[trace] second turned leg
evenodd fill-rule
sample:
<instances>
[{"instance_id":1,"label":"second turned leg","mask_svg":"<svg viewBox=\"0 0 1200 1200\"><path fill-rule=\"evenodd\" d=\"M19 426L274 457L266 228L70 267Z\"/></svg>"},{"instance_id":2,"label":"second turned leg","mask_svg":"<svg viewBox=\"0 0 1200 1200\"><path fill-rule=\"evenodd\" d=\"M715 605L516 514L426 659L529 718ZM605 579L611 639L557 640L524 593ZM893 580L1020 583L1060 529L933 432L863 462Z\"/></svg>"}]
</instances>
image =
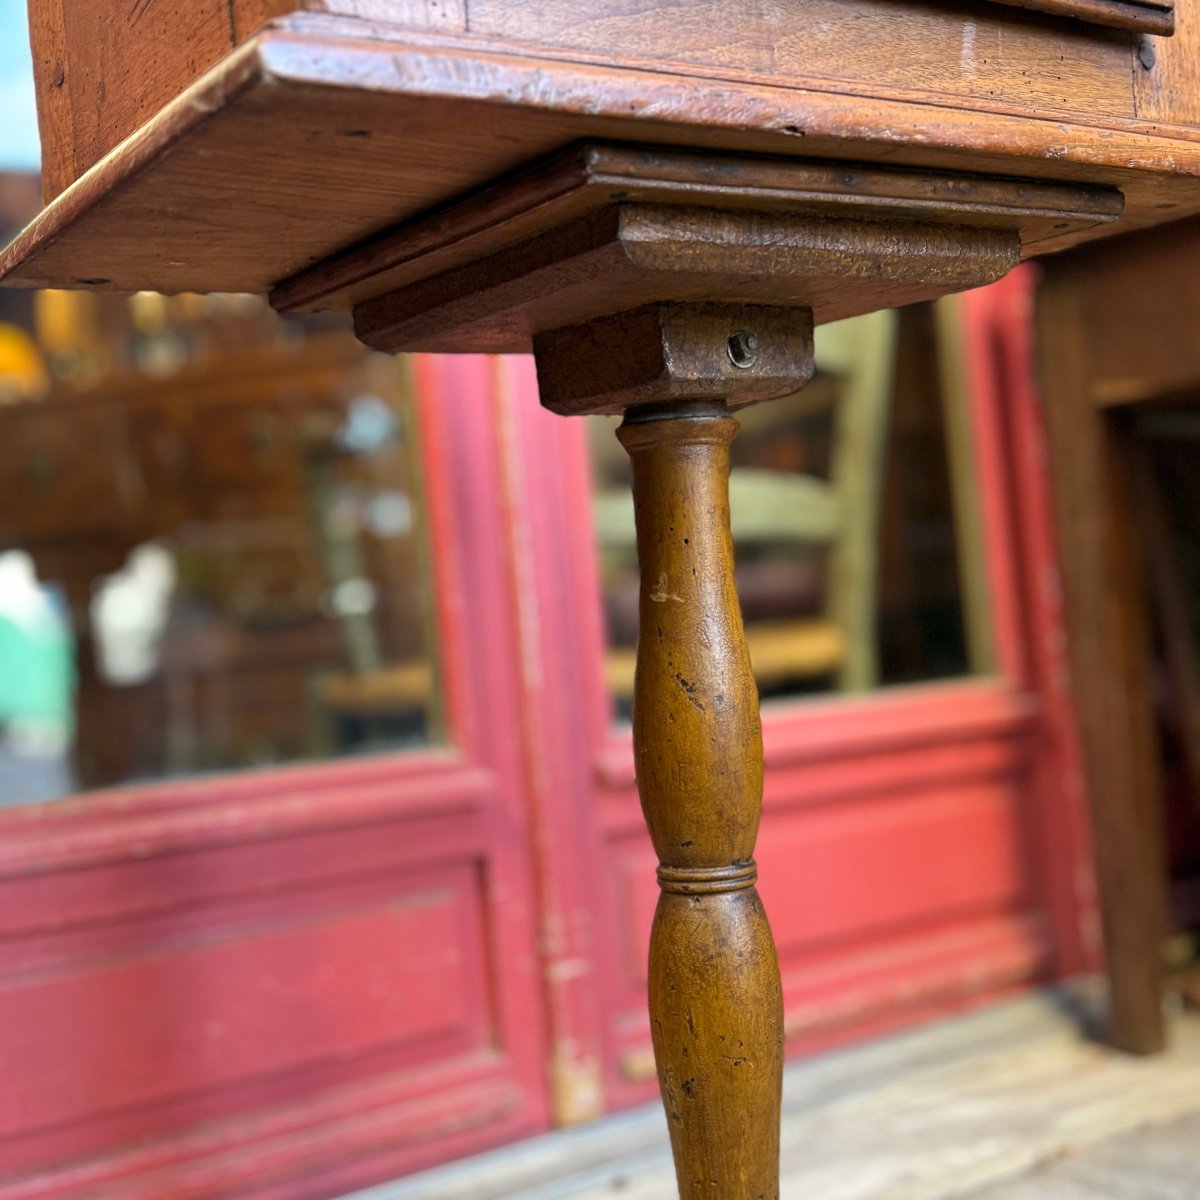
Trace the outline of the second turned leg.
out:
<instances>
[{"instance_id":1,"label":"second turned leg","mask_svg":"<svg viewBox=\"0 0 1200 1200\"><path fill-rule=\"evenodd\" d=\"M643 809L660 862L658 877L662 892L652 930L649 971L651 1020L656 1060L683 1199L777 1200L783 1029L781 987L773 940L755 885L754 847L761 809L762 747L757 693L746 646L734 580L728 504L729 444L738 426L718 402L637 410L628 415L618 434L632 459L641 581L640 627L634 707L635 761Z\"/></svg>"}]
</instances>

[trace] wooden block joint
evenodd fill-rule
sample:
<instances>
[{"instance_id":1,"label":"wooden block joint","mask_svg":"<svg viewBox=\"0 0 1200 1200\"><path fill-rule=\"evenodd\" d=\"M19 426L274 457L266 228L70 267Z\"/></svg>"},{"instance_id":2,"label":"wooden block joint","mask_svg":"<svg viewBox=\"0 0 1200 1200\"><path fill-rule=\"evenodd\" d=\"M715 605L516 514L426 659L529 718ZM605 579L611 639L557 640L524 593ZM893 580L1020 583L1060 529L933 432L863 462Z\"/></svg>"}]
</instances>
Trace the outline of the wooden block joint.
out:
<instances>
[{"instance_id":1,"label":"wooden block joint","mask_svg":"<svg viewBox=\"0 0 1200 1200\"><path fill-rule=\"evenodd\" d=\"M559 414L617 413L640 405L702 399L724 399L731 407L787 395L799 390L813 375L812 313L808 309L752 305L659 303L535 335L534 346L542 404Z\"/></svg>"}]
</instances>

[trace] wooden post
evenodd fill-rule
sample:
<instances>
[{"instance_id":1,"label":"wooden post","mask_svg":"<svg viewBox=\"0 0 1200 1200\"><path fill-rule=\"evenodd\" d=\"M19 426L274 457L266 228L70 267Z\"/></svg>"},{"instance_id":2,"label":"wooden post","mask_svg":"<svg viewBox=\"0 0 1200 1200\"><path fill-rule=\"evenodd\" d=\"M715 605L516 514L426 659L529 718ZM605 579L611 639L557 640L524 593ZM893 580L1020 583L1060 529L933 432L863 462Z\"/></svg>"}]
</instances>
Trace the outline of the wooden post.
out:
<instances>
[{"instance_id":1,"label":"wooden post","mask_svg":"<svg viewBox=\"0 0 1200 1200\"><path fill-rule=\"evenodd\" d=\"M633 410L618 433L631 457L641 576L640 628L634 708L634 745L639 791L659 865L660 896L650 946L650 1008L656 1059L682 1197L704 1196L719 1200L777 1200L783 1029L780 976L771 931L755 886L754 846L760 817L763 767L758 699L734 584L728 496L729 446L738 424L718 401Z\"/></svg>"},{"instance_id":2,"label":"wooden post","mask_svg":"<svg viewBox=\"0 0 1200 1200\"><path fill-rule=\"evenodd\" d=\"M1108 1037L1116 1047L1137 1054L1155 1054L1165 1047L1162 943L1166 932L1165 855L1161 810L1161 789L1150 672L1149 614L1145 564L1132 475L1132 433L1119 414L1094 402L1092 379L1102 346L1111 359L1121 336L1120 327L1098 328L1092 313L1101 311L1096 296L1104 276L1087 271L1087 258L1052 264L1038 297L1038 325L1049 451L1070 642L1073 684L1086 758L1093 841L1110 985L1111 1010Z\"/></svg>"}]
</instances>

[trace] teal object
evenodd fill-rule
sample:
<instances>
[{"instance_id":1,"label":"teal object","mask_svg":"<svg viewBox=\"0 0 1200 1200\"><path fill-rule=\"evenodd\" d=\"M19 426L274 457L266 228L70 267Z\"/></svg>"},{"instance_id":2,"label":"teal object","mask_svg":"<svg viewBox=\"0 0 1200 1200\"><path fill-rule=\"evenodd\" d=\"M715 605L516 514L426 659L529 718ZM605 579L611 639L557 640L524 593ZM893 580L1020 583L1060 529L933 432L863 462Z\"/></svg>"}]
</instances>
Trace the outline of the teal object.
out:
<instances>
[{"instance_id":1,"label":"teal object","mask_svg":"<svg viewBox=\"0 0 1200 1200\"><path fill-rule=\"evenodd\" d=\"M6 614L0 614L0 722L6 725L17 723L35 725L67 733L71 724L74 675L71 639L63 624L48 611L45 616L26 622L18 622Z\"/></svg>"}]
</instances>

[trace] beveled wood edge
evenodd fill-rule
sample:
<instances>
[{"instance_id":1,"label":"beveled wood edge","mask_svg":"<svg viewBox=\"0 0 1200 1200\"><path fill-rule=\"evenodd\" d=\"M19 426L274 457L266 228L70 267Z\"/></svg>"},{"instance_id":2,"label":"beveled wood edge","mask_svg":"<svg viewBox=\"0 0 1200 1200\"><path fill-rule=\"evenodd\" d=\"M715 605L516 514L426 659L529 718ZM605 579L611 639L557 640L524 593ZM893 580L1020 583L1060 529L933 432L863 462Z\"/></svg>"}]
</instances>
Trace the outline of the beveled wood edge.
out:
<instances>
[{"instance_id":1,"label":"beveled wood edge","mask_svg":"<svg viewBox=\"0 0 1200 1200\"><path fill-rule=\"evenodd\" d=\"M207 72L52 200L7 247L0 249L0 286L16 287L49 286L22 281L18 272L104 201L113 191L135 179L171 146L263 79L257 43L250 41L235 49L215 68ZM59 282L55 285L66 288L101 288L109 281L83 279Z\"/></svg>"},{"instance_id":2,"label":"beveled wood edge","mask_svg":"<svg viewBox=\"0 0 1200 1200\"><path fill-rule=\"evenodd\" d=\"M1062 138L1076 130L1098 130L1129 135L1143 149L1173 142L1200 143L1200 127L1081 112L1046 115L1043 111L995 101L876 83L849 89L841 79L747 71L732 67L664 61L647 70L645 60L469 34L437 34L359 18L307 12L280 19L264 28L263 57L273 79L334 85L370 80L374 90L424 91L428 82L426 63L436 71L436 58L473 59L479 67L537 62L539 91L544 91L546 65L565 76L574 69L587 74L584 83L557 105L548 106L542 94L533 99L558 111L611 115L637 122L662 118L659 94L669 103L677 80L703 81L707 101L722 98L710 87L727 85L741 93L777 92L804 98L816 119L803 129L775 120L770 105L756 106L757 131L788 134L794 138L849 138L909 145L930 153L918 114L936 114L943 130L951 122L962 139L946 145L954 152L996 153L1006 158L1026 153L997 143L1010 138L979 127L979 117L1015 118L1019 127L1040 126L1055 139L1047 159L1147 169L1151 163L1129 163L1127 153L1135 149L1131 142L1089 147ZM589 103L597 91L596 70L621 82L643 78L658 84L654 114L643 115L650 102L634 105L627 89L608 114ZM351 67L345 56L360 46L369 51L372 43L398 45L412 53L414 65L399 88L387 84L386 75L398 75L395 52L389 53L383 73ZM463 75L453 81L457 96L510 104L522 102L503 81L469 80ZM340 58L332 72L312 53L312 44L337 39ZM729 125L743 131L746 122L730 118ZM867 103L880 105L867 115L860 110ZM695 97L690 90L683 96L682 107ZM912 165L934 165L932 161L914 159Z\"/></svg>"},{"instance_id":3,"label":"beveled wood edge","mask_svg":"<svg viewBox=\"0 0 1200 1200\"><path fill-rule=\"evenodd\" d=\"M284 312L350 308L385 292L454 268L522 241L539 228L561 224L609 204L631 202L770 211L783 207L790 213L821 211L871 219L900 218L1022 228L1021 217L1037 231L1043 221L1053 228L1022 240L1026 245L1117 220L1125 203L1119 190L1098 185L1049 182L879 165L739 154L587 140L534 163L515 174L412 221L406 222L278 284L270 294L271 305Z\"/></svg>"},{"instance_id":4,"label":"beveled wood edge","mask_svg":"<svg viewBox=\"0 0 1200 1200\"><path fill-rule=\"evenodd\" d=\"M1113 185L1139 173L1194 178L1200 195L1200 128L1073 114L1069 122L1006 106L968 109L938 105L895 88L849 94L830 81L753 79L738 72L652 72L578 52L550 55L544 47L501 46L481 39L426 34L351 18L307 13L272 22L207 72L65 190L0 253L0 287L103 287L96 281L36 275L36 258L118 189L129 186L161 156L244 93L262 84L327 87L369 87L375 91L512 105L524 101L544 111L612 116L642 127L696 133L689 110L692 86L702 81L710 98L732 112L738 99L753 100L758 124L748 130L744 120L706 121L704 129L721 138L737 137L752 152L784 153L802 143L817 156L852 157L873 147L904 156L908 167L952 168L963 155L986 157L1000 174L1015 162L1047 162L1058 179L1091 176ZM451 69L469 53L479 70L468 73ZM338 54L322 56L313 48L336 38ZM639 102L631 104L629 88L637 82L645 85ZM558 90L546 88L547 71L557 74ZM1094 129L1108 136L1087 140ZM1055 249L1073 240L1054 239Z\"/></svg>"},{"instance_id":5,"label":"beveled wood edge","mask_svg":"<svg viewBox=\"0 0 1200 1200\"><path fill-rule=\"evenodd\" d=\"M1175 33L1174 0L993 0L997 3L1030 11L1036 11L1132 32L1168 37Z\"/></svg>"}]
</instances>

